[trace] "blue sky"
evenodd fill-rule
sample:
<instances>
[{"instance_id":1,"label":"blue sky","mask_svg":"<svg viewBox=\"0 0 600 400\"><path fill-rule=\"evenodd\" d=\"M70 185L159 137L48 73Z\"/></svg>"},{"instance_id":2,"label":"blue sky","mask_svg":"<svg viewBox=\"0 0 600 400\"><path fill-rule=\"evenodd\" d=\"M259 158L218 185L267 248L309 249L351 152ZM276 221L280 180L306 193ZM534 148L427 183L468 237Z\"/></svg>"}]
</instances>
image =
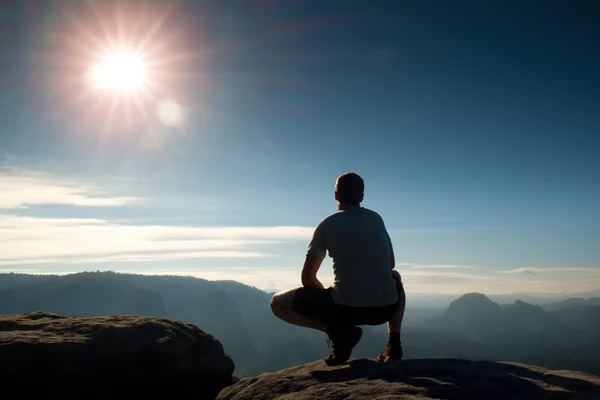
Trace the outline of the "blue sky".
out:
<instances>
[{"instance_id":1,"label":"blue sky","mask_svg":"<svg viewBox=\"0 0 600 400\"><path fill-rule=\"evenodd\" d=\"M486 293L583 291L600 287L600 115L599 6L593 2L525 1L453 2L431 1L338 1L294 0L222 1L146 2L142 8L113 8L108 2L13 2L0 16L0 271L59 273L87 270L106 270L193 275L210 279L234 279L262 288L288 288L299 284L299 271L313 226L336 208L332 191L337 175L354 170L366 180L365 206L379 212L387 222L408 293ZM117 99L110 93L93 91L82 75L115 38L148 52L152 87L144 98L139 92ZM331 260L319 272L325 284L331 282Z\"/></svg>"}]
</instances>

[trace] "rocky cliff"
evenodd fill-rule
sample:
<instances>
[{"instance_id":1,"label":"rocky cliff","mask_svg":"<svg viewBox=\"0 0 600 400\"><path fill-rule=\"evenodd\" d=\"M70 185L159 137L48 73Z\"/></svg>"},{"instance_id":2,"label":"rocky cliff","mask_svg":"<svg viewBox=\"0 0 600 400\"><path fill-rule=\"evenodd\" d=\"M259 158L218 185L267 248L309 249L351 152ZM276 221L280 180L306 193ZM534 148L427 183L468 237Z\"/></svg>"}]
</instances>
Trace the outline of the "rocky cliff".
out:
<instances>
[{"instance_id":1,"label":"rocky cliff","mask_svg":"<svg viewBox=\"0 0 600 400\"><path fill-rule=\"evenodd\" d=\"M138 398L152 397L159 393L174 398L214 399L220 390L231 383L235 364L224 352L223 347L219 341L195 326L172 320L125 315L85 318L69 318L50 313L39 312L20 315L0 315L0 376L3 392L27 395L42 395L46 398L75 399Z\"/></svg>"}]
</instances>

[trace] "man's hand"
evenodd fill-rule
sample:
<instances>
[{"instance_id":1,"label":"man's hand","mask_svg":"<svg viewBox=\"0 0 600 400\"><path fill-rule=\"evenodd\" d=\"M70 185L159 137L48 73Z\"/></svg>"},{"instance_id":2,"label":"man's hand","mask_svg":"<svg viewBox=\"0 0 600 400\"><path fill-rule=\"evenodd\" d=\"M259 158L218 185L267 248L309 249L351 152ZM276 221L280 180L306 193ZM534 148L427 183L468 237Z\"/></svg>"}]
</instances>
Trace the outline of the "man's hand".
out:
<instances>
[{"instance_id":1,"label":"man's hand","mask_svg":"<svg viewBox=\"0 0 600 400\"><path fill-rule=\"evenodd\" d=\"M324 289L324 287L317 277L317 273L322 263L322 259L320 257L311 255L307 255L302 269L301 279L303 287L310 287L320 289Z\"/></svg>"}]
</instances>

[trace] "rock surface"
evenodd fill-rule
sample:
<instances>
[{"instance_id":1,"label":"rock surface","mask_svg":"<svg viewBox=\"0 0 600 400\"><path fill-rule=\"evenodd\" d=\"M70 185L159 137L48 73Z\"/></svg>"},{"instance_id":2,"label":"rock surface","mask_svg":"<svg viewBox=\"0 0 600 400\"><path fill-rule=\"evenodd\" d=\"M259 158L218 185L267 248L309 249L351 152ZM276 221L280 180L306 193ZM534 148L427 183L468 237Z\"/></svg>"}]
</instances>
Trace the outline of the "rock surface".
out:
<instances>
[{"instance_id":1,"label":"rock surface","mask_svg":"<svg viewBox=\"0 0 600 400\"><path fill-rule=\"evenodd\" d=\"M326 399L331 400L351 399L356 400L375 399L379 400L404 399L447 399L451 400L490 399L530 400L547 399L600 399L600 378L573 371L552 371L522 364L451 359L406 360L384 364L379 364L372 360L359 359L350 361L349 365L337 367L328 367L321 361L241 380L234 385L224 389L216 400Z\"/></svg>"},{"instance_id":2,"label":"rock surface","mask_svg":"<svg viewBox=\"0 0 600 400\"><path fill-rule=\"evenodd\" d=\"M137 398L156 395L158 391L173 398L214 399L222 388L232 383L233 363L218 340L193 325L166 319L141 317L132 315L122 315L88 318L69 318L50 313L38 312L25 314L0 316L0 377L4 393L16 392L29 395L37 393L47 398L76 399L104 399L131 395Z\"/></svg>"}]
</instances>

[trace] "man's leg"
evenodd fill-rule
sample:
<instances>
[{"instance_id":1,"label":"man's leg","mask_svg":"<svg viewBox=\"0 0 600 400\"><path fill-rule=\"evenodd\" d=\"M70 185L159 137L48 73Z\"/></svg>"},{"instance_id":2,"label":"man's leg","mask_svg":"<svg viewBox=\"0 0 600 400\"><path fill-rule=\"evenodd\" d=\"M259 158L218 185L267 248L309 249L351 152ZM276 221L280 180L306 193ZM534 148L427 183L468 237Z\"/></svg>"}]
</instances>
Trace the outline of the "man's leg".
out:
<instances>
[{"instance_id":1,"label":"man's leg","mask_svg":"<svg viewBox=\"0 0 600 400\"><path fill-rule=\"evenodd\" d=\"M397 285L398 289L399 301L398 308L393 318L387 323L388 329L388 333L397 333L400 335L403 318L405 310L406 302L406 298L405 293L401 279L400 275L397 271L393 270L392 273L399 284Z\"/></svg>"},{"instance_id":2,"label":"man's leg","mask_svg":"<svg viewBox=\"0 0 600 400\"><path fill-rule=\"evenodd\" d=\"M270 306L275 316L288 323L303 327L310 328L324 332L326 332L327 324L299 313L294 308L294 299L297 295L301 295L298 289L292 289L287 291L281 292L274 295L271 300ZM304 290L302 287L300 291Z\"/></svg>"},{"instance_id":3,"label":"man's leg","mask_svg":"<svg viewBox=\"0 0 600 400\"><path fill-rule=\"evenodd\" d=\"M298 288L276 294L271 301L271 309L276 316L286 322L299 326L315 329L323 332L328 335L333 352L324 359L328 365L339 365L344 363L349 359L353 347L359 342L362 335L362 329L339 320L336 306L331 297L330 291L322 289Z\"/></svg>"},{"instance_id":4,"label":"man's leg","mask_svg":"<svg viewBox=\"0 0 600 400\"><path fill-rule=\"evenodd\" d=\"M329 296L329 311L326 318L327 322L327 333L332 351L324 360L327 365L334 366L345 364L351 356L353 348L358 344L362 336L363 330L354 323L353 308L336 304L331 297L331 292L328 292Z\"/></svg>"},{"instance_id":5,"label":"man's leg","mask_svg":"<svg viewBox=\"0 0 600 400\"><path fill-rule=\"evenodd\" d=\"M398 360L402 359L403 353L400 336L402 322L404 314L406 302L406 297L400 275L395 269L392 273L396 279L399 299L398 300L398 307L393 317L387 322L388 330L388 342L383 352L377 356L378 361L383 362Z\"/></svg>"}]
</instances>

